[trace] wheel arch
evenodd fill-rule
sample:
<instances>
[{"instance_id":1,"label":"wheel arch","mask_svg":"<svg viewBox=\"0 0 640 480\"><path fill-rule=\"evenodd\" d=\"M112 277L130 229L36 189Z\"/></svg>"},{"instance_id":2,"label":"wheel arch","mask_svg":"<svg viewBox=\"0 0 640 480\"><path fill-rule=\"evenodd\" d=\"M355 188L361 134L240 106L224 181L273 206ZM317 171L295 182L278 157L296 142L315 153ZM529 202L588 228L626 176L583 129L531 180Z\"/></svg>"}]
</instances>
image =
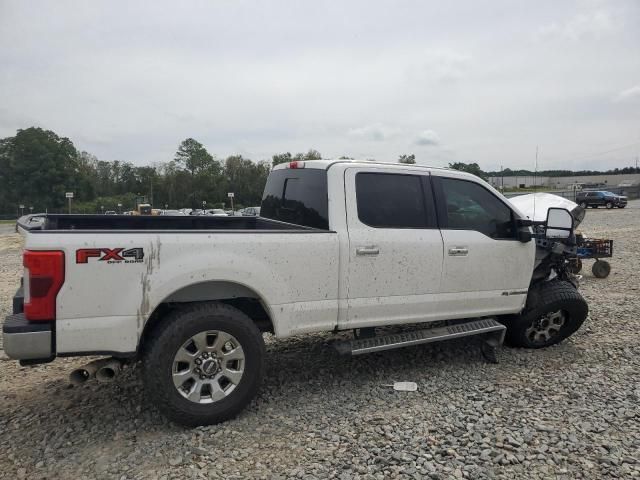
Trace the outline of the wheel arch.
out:
<instances>
[{"instance_id":1,"label":"wheel arch","mask_svg":"<svg viewBox=\"0 0 640 480\"><path fill-rule=\"evenodd\" d=\"M191 284L178 289L167 296L156 306L143 327L138 344L138 351L140 352L149 333L168 312L179 309L184 306L197 303L220 302L234 307L246 314L257 326L263 332L275 333L272 315L268 305L263 296L250 287L233 281L214 280Z\"/></svg>"}]
</instances>

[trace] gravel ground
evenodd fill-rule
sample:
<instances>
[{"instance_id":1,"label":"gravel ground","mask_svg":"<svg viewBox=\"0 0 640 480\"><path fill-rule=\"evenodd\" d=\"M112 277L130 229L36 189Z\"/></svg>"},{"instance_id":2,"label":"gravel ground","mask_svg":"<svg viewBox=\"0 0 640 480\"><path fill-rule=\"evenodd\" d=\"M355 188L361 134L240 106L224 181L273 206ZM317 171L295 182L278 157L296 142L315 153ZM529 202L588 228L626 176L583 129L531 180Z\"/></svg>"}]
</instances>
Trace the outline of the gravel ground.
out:
<instances>
[{"instance_id":1,"label":"gravel ground","mask_svg":"<svg viewBox=\"0 0 640 480\"><path fill-rule=\"evenodd\" d=\"M640 201L633 201L626 210L590 210L581 229L588 235L614 238L615 250L610 278L594 279L587 264L582 291L590 304L591 316L579 332L563 344L540 351L503 349L498 366L483 362L477 342L452 342L350 358L340 357L326 346L327 336L311 335L268 344L268 371L258 400L236 419L221 425L190 430L170 424L146 403L135 367L111 384L88 383L79 387L68 386L67 373L87 359L60 359L49 365L21 369L15 361L0 361L0 478L113 478L117 479L250 478L568 478L640 478L640 317L638 270L640 266ZM18 236L0 235L0 314L7 314L21 270ZM396 392L382 385L395 381L417 381L418 392Z\"/></svg>"},{"instance_id":2,"label":"gravel ground","mask_svg":"<svg viewBox=\"0 0 640 480\"><path fill-rule=\"evenodd\" d=\"M15 223L0 223L0 235L4 235L8 234L16 232L15 231Z\"/></svg>"}]
</instances>

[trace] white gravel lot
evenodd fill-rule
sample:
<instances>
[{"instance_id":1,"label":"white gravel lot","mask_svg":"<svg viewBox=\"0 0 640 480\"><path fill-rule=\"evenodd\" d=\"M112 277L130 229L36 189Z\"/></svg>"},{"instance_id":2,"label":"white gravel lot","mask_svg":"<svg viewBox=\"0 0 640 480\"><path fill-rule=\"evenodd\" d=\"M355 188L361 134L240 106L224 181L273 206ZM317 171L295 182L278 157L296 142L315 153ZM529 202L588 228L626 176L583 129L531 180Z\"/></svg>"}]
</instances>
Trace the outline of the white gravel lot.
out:
<instances>
[{"instance_id":1,"label":"white gravel lot","mask_svg":"<svg viewBox=\"0 0 640 480\"><path fill-rule=\"evenodd\" d=\"M267 375L258 399L236 419L221 425L189 430L170 424L145 400L136 369L131 369L112 384L88 383L79 387L68 386L68 372L87 359L59 359L48 365L24 368L4 357L0 365L0 478L106 478L124 479L243 478L506 478L640 478L640 280L640 201L633 201L625 210L590 210L581 229L588 235L614 238L615 251L610 278L594 279L587 260L582 290L590 305L590 317L579 332L563 344L543 350L503 349L498 366L483 362L477 343L461 341L405 349L353 358L340 357L325 345L329 336L311 335L268 344ZM7 315L21 274L20 237L0 233L0 316ZM381 385L402 380L418 382L419 391L398 393Z\"/></svg>"}]
</instances>

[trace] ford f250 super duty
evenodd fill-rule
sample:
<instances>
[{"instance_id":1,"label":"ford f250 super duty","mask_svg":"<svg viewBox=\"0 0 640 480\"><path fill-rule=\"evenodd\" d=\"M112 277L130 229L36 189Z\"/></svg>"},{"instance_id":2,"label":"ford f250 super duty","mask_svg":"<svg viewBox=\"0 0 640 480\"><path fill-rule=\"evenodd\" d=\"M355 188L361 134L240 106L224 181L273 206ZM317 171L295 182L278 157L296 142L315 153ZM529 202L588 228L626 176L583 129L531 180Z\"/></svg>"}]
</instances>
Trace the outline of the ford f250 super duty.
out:
<instances>
[{"instance_id":1,"label":"ford f250 super duty","mask_svg":"<svg viewBox=\"0 0 640 480\"><path fill-rule=\"evenodd\" d=\"M572 248L574 220L569 210L550 208L545 222L528 219L488 184L473 175L453 170L363 161L321 160L277 165L267 180L259 217L164 216L30 215L19 220L18 229L25 237L23 285L14 298L14 312L3 324L5 354L25 364L43 363L59 356L108 355L71 374L76 383L88 378L111 379L123 363L140 361L147 396L170 419L189 426L220 422L238 413L255 396L263 376L265 353L263 332L283 337L312 332L353 331L354 338L335 342L339 352L357 354L471 335L484 335L487 357L504 340L516 347L541 348L560 342L578 329L587 316L587 307L567 266L566 255ZM411 325L398 333L398 325Z\"/></svg>"}]
</instances>

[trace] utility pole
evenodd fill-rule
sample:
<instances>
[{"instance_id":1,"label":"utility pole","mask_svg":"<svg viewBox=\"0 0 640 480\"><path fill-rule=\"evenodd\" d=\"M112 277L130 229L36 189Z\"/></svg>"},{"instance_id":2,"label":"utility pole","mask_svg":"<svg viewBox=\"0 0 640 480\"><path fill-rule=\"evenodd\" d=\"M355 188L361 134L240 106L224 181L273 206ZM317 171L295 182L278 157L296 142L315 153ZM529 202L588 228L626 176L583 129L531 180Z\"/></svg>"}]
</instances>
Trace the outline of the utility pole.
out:
<instances>
[{"instance_id":1,"label":"utility pole","mask_svg":"<svg viewBox=\"0 0 640 480\"><path fill-rule=\"evenodd\" d=\"M535 168L534 173L534 193L537 187L537 180L538 160L538 146L536 146ZM535 201L535 196L534 199Z\"/></svg>"}]
</instances>

